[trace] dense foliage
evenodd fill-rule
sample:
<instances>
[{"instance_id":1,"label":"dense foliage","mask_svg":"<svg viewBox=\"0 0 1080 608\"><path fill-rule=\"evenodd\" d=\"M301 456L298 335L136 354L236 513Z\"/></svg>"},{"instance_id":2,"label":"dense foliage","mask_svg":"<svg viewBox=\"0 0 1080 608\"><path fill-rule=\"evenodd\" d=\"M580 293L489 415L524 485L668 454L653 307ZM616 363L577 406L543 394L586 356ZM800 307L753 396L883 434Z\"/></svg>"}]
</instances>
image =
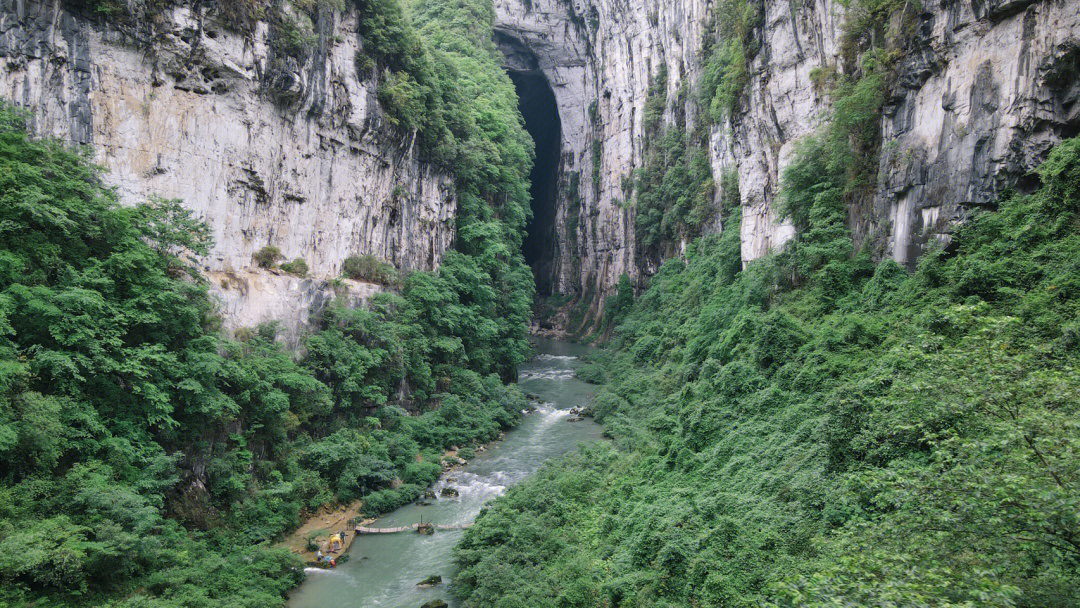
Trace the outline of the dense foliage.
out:
<instances>
[{"instance_id":1,"label":"dense foliage","mask_svg":"<svg viewBox=\"0 0 1080 608\"><path fill-rule=\"evenodd\" d=\"M529 182L534 146L523 126L513 85L502 68L502 60L493 40L494 6L482 0L424 0L410 3L406 12L397 0L357 0L365 52L383 72L378 97L393 122L403 129L416 134L427 158L454 172L458 196L456 248L465 255L444 259L442 272L486 279L487 285L467 295L485 304L479 325L468 326L467 335L485 343L482 354L508 364L502 371L506 377L528 352L526 334L536 285L520 250L530 212Z\"/></svg>"},{"instance_id":2,"label":"dense foliage","mask_svg":"<svg viewBox=\"0 0 1080 608\"><path fill-rule=\"evenodd\" d=\"M755 29L764 23L764 5L758 0L721 0L715 11L714 16L705 28L702 47L703 71L698 87L699 102L710 122L720 123L731 117L748 82L748 60L757 54L759 43L755 35Z\"/></svg>"},{"instance_id":3,"label":"dense foliage","mask_svg":"<svg viewBox=\"0 0 1080 608\"><path fill-rule=\"evenodd\" d=\"M914 272L852 251L841 201L850 174L831 169L828 131L805 146L785 177L790 214L805 228L792 248L740 270L736 230L698 240L683 259L668 261L616 331L615 343L596 378L609 378L594 405L613 440L550 467L491 506L459 546L459 592L466 606L1068 606L1080 603L1080 374L1080 263L1080 139L1062 142L1039 171L1043 186L1037 194L1005 197L995 210L978 214L955 235L955 252L931 251Z\"/></svg>"},{"instance_id":4,"label":"dense foliage","mask_svg":"<svg viewBox=\"0 0 1080 608\"><path fill-rule=\"evenodd\" d=\"M637 193L635 223L637 242L643 253L670 252L675 243L684 238L689 239L699 234L704 225L714 218L716 211L714 198L716 190L707 151L699 135L688 135L681 126L672 126L664 130L657 140L648 144L643 167L637 170L635 184Z\"/></svg>"},{"instance_id":5,"label":"dense foliage","mask_svg":"<svg viewBox=\"0 0 1080 608\"><path fill-rule=\"evenodd\" d=\"M273 324L237 333L237 341L223 340L207 286L188 261L209 248L208 231L172 200L123 209L89 162L89 153L27 136L24 116L7 106L0 107L0 444L0 604L22 605L45 597L48 605L273 606L304 576L293 557L269 544L299 524L304 514L326 503L364 498L364 512L379 513L414 499L438 476L443 449L497 436L526 404L519 390L502 384L529 350L525 336L534 283L519 251L528 208L529 143L521 125L511 84L499 66L490 37L491 9L434 0L416 5L416 22L431 30L421 52L435 55L466 95L446 102L446 111L464 122L460 145L453 148L459 199L457 251L447 253L439 271L395 277L401 290L377 296L361 311L333 305L321 315L298 360L275 343ZM294 259L287 271L303 274L306 264ZM270 267L279 260L271 250L260 261ZM395 403L412 407L419 415L409 415Z\"/></svg>"}]
</instances>

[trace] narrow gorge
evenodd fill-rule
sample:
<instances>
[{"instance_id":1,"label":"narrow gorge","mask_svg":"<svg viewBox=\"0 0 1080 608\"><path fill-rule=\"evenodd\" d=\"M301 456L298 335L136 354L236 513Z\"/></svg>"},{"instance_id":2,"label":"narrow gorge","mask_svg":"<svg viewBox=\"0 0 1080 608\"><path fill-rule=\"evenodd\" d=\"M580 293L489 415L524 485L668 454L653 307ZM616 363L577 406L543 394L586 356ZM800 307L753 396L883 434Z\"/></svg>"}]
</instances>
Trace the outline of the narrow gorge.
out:
<instances>
[{"instance_id":1,"label":"narrow gorge","mask_svg":"<svg viewBox=\"0 0 1080 608\"><path fill-rule=\"evenodd\" d=\"M1080 370L1080 0L0 0L0 606L283 606L330 539L326 529L284 545L317 518L346 513L353 522L421 513L429 490L486 447L519 425L548 437L529 415L596 418L573 441L513 467L525 472L467 507L476 525L439 544L439 573L452 583L435 591L371 591L362 602L403 607L421 599L472 607L837 606L1080 606L1079 434ZM549 367L564 371L575 392L549 400L534 393L527 374ZM538 342L549 356L573 348L573 365L535 358Z\"/></svg>"}]
</instances>

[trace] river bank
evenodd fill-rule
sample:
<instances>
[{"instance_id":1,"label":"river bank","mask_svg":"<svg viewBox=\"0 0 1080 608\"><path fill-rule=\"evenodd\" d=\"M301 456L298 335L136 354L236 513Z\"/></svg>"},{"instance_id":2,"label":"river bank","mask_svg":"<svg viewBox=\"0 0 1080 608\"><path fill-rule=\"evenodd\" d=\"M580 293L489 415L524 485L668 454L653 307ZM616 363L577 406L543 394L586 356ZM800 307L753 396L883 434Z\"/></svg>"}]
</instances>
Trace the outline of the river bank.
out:
<instances>
[{"instance_id":1,"label":"river bank","mask_svg":"<svg viewBox=\"0 0 1080 608\"><path fill-rule=\"evenodd\" d=\"M347 554L358 535L355 528L370 526L377 521L378 517L363 517L360 512L365 501L357 500L347 505L326 505L316 513L307 518L301 526L275 545L287 549L307 564L311 565L318 560L319 552L340 556ZM447 477L451 473L464 467L468 462L459 455L460 450L452 449L443 454L443 477ZM343 542L343 548L338 551L328 551L329 540L333 534L340 534ZM475 453L482 453L505 438L505 434L501 433L498 439L475 448Z\"/></svg>"},{"instance_id":2,"label":"river bank","mask_svg":"<svg viewBox=\"0 0 1080 608\"><path fill-rule=\"evenodd\" d=\"M527 415L499 441L476 453L472 461L444 473L433 487L436 499L407 505L368 524L380 528L411 526L422 521L436 525L463 526L472 523L487 502L503 493L507 488L531 476L545 462L575 449L579 444L601 439L601 428L590 420L571 421L570 410L590 404L595 388L573 377L582 357L591 348L537 338L537 356L521 368L518 381L523 391L534 396L536 411ZM442 599L452 606L456 605L447 588L455 573L451 552L464 532L460 530L438 530L429 536L415 533L361 535L353 540L349 560L333 570L309 569L307 581L290 594L290 608L323 607L327 605L362 608L416 608L429 601ZM420 587L421 581L440 576L442 584Z\"/></svg>"},{"instance_id":3,"label":"river bank","mask_svg":"<svg viewBox=\"0 0 1080 608\"><path fill-rule=\"evenodd\" d=\"M316 562L317 556L316 550L309 550L312 543L325 553L327 544L332 534L344 533L344 549L337 552L337 556L345 554L357 536L354 529L357 525L364 526L376 520L372 518L361 518L360 513L363 501L358 500L348 505L321 509L320 512L308 518L303 525L276 545L287 548L306 563Z\"/></svg>"}]
</instances>

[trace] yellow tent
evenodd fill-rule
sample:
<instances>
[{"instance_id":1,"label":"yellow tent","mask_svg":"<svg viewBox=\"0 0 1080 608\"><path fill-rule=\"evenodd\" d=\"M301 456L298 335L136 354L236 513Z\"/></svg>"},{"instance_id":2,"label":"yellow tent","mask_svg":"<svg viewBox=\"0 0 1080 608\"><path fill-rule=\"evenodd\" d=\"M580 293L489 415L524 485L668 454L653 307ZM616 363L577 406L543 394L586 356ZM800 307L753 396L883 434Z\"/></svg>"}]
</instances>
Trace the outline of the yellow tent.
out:
<instances>
[{"instance_id":1,"label":"yellow tent","mask_svg":"<svg viewBox=\"0 0 1080 608\"><path fill-rule=\"evenodd\" d=\"M343 546L343 539L341 534L333 534L329 540L328 551L338 551L342 550Z\"/></svg>"}]
</instances>

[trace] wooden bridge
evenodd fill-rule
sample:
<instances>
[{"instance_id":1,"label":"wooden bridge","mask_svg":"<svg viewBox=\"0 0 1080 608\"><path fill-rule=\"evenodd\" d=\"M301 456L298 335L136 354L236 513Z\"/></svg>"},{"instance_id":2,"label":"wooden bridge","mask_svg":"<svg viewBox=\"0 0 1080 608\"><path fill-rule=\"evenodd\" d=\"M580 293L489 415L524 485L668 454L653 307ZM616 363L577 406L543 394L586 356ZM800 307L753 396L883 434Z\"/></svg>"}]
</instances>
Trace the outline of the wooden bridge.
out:
<instances>
[{"instance_id":1,"label":"wooden bridge","mask_svg":"<svg viewBox=\"0 0 1080 608\"><path fill-rule=\"evenodd\" d=\"M471 527L473 523L459 524L451 524L445 525L441 524L417 523L410 526L380 528L359 526L354 529L357 534L382 534L397 533L409 531L418 531L422 526L427 527L431 527L438 530L452 530L465 529Z\"/></svg>"}]
</instances>

